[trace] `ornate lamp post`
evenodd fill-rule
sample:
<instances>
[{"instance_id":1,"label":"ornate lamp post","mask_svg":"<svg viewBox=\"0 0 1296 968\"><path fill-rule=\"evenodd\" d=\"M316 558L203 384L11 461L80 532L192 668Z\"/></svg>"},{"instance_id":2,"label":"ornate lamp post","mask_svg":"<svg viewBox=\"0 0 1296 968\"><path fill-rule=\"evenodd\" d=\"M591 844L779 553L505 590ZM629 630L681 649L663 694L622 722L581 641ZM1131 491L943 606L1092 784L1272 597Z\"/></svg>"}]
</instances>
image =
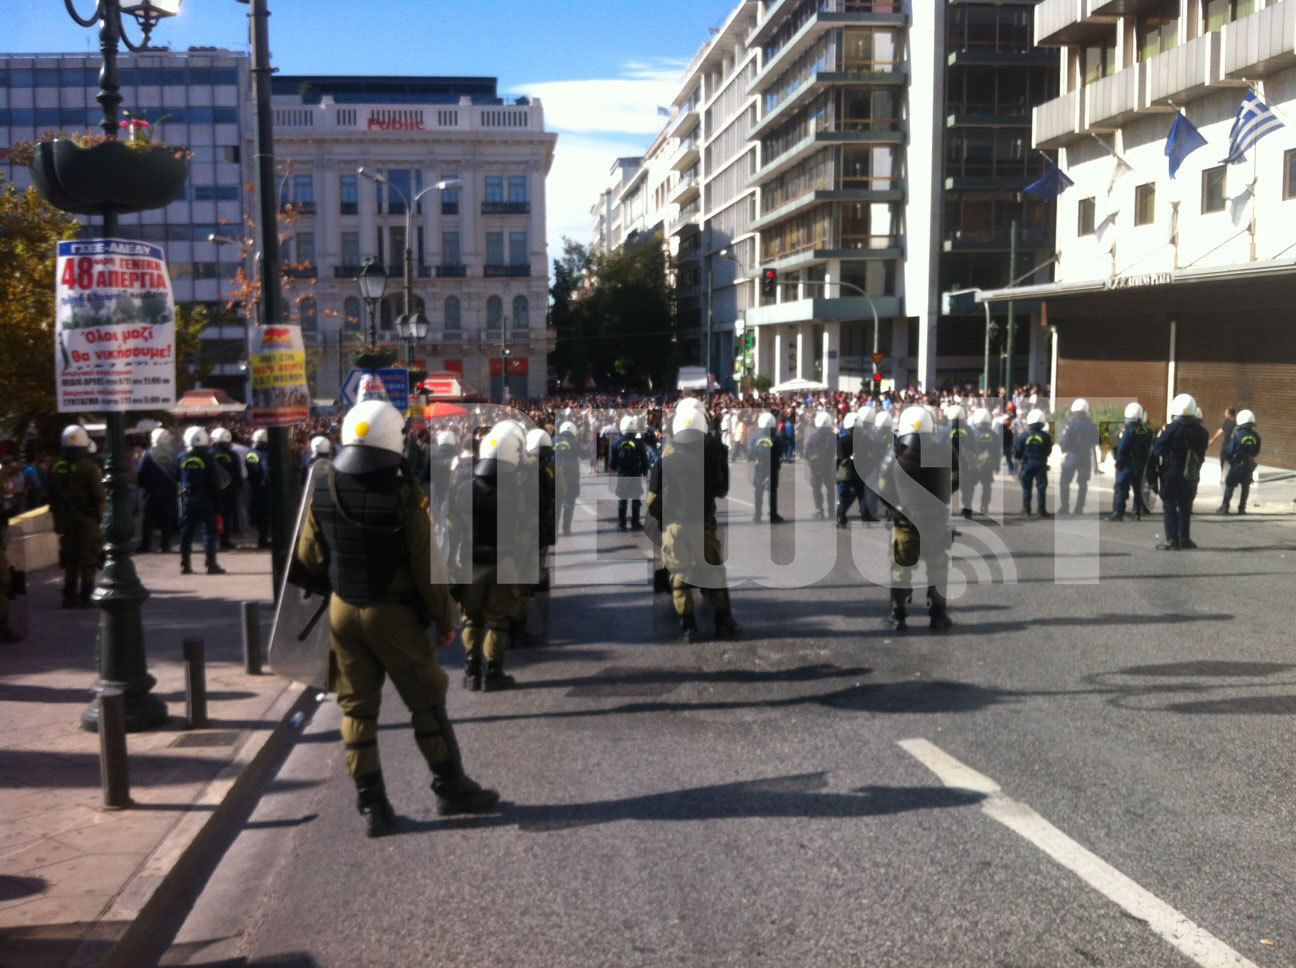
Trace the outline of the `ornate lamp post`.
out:
<instances>
[{"instance_id":1,"label":"ornate lamp post","mask_svg":"<svg viewBox=\"0 0 1296 968\"><path fill-rule=\"evenodd\" d=\"M125 413L117 411L106 414L105 484L108 502L102 528L105 561L102 578L92 597L101 610L97 644L98 677L91 689L97 695L111 688L124 692L127 730L137 731L158 726L167 718L166 704L150 693L157 681L148 673L140 609L148 594L138 577L129 554L134 529L128 505ZM71 19L84 28L98 25L103 65L100 74L100 90L96 98L102 107L101 127L108 139L116 139L119 130L120 86L117 59L120 43L135 52L148 49L151 32L158 22L179 12L181 0L97 0L91 17L81 17L72 0L64 0ZM104 237L117 236L119 212L154 206L142 200L105 199L89 209L102 215ZM124 16L132 16L143 32L143 42L137 46L124 35ZM94 702L80 715L84 729L98 731L98 709ZM172 198L163 198L159 205L166 205Z\"/></svg>"},{"instance_id":2,"label":"ornate lamp post","mask_svg":"<svg viewBox=\"0 0 1296 968\"><path fill-rule=\"evenodd\" d=\"M377 352L377 308L385 293L388 279L386 269L376 257L370 257L365 262L356 280L369 317L369 353Z\"/></svg>"}]
</instances>

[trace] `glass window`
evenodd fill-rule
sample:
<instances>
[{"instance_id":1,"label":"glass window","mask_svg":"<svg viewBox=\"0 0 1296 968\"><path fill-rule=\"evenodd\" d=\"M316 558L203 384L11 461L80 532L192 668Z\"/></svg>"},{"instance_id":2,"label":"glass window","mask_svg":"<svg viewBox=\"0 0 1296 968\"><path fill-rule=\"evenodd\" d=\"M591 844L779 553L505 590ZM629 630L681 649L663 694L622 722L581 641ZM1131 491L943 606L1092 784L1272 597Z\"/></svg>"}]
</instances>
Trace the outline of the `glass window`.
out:
<instances>
[{"instance_id":1,"label":"glass window","mask_svg":"<svg viewBox=\"0 0 1296 968\"><path fill-rule=\"evenodd\" d=\"M295 201L300 205L309 206L312 210L315 203L315 198L313 188L313 177L309 174L294 176Z\"/></svg>"},{"instance_id":2,"label":"glass window","mask_svg":"<svg viewBox=\"0 0 1296 968\"><path fill-rule=\"evenodd\" d=\"M447 330L459 330L462 324L461 319L461 307L459 297L451 296L445 299L444 304L444 325Z\"/></svg>"},{"instance_id":3,"label":"glass window","mask_svg":"<svg viewBox=\"0 0 1296 968\"><path fill-rule=\"evenodd\" d=\"M1207 0L1205 7L1206 31L1215 31L1227 24L1254 13L1256 6L1255 0Z\"/></svg>"},{"instance_id":4,"label":"glass window","mask_svg":"<svg viewBox=\"0 0 1296 968\"><path fill-rule=\"evenodd\" d=\"M447 188L441 192L441 206L443 214L457 214L460 197L458 188ZM442 172L441 181L459 180L459 171Z\"/></svg>"},{"instance_id":5,"label":"glass window","mask_svg":"<svg viewBox=\"0 0 1296 968\"><path fill-rule=\"evenodd\" d=\"M34 82L36 87L59 87L61 82L58 69L39 68L34 70Z\"/></svg>"},{"instance_id":6,"label":"glass window","mask_svg":"<svg viewBox=\"0 0 1296 968\"><path fill-rule=\"evenodd\" d=\"M484 201L490 203L504 202L503 187L503 180L501 176L486 176L485 181L485 196Z\"/></svg>"},{"instance_id":7,"label":"glass window","mask_svg":"<svg viewBox=\"0 0 1296 968\"><path fill-rule=\"evenodd\" d=\"M1226 166L1222 165L1205 170L1202 174L1202 194L1201 209L1202 213L1210 213L1224 211L1226 202L1225 194L1226 186Z\"/></svg>"},{"instance_id":8,"label":"glass window","mask_svg":"<svg viewBox=\"0 0 1296 968\"><path fill-rule=\"evenodd\" d=\"M442 264L449 265L461 263L460 242L459 232L455 232L444 232L442 242Z\"/></svg>"},{"instance_id":9,"label":"glass window","mask_svg":"<svg viewBox=\"0 0 1296 968\"><path fill-rule=\"evenodd\" d=\"M529 302L527 297L518 295L514 298L512 304L512 324L514 328L521 329L529 329Z\"/></svg>"},{"instance_id":10,"label":"glass window","mask_svg":"<svg viewBox=\"0 0 1296 968\"><path fill-rule=\"evenodd\" d=\"M396 170L389 170L386 174L389 188L387 214L405 214L407 201L412 197L412 186L411 171L407 169L400 169Z\"/></svg>"},{"instance_id":11,"label":"glass window","mask_svg":"<svg viewBox=\"0 0 1296 968\"><path fill-rule=\"evenodd\" d=\"M349 296L344 299L343 310L343 329L350 331L360 330L362 316L362 308L360 298L353 296Z\"/></svg>"},{"instance_id":12,"label":"glass window","mask_svg":"<svg viewBox=\"0 0 1296 968\"><path fill-rule=\"evenodd\" d=\"M525 176L510 176L508 180L508 202L523 203L527 201L527 180Z\"/></svg>"},{"instance_id":13,"label":"glass window","mask_svg":"<svg viewBox=\"0 0 1296 968\"><path fill-rule=\"evenodd\" d=\"M1284 200L1296 198L1296 149L1292 149L1285 152L1283 161L1284 167L1284 183L1283 196Z\"/></svg>"},{"instance_id":14,"label":"glass window","mask_svg":"<svg viewBox=\"0 0 1296 968\"><path fill-rule=\"evenodd\" d=\"M339 184L340 194L340 215L358 214L358 176L353 174L341 175Z\"/></svg>"},{"instance_id":15,"label":"glass window","mask_svg":"<svg viewBox=\"0 0 1296 968\"><path fill-rule=\"evenodd\" d=\"M493 295L488 298L486 306L487 312L487 327L491 329L498 329L502 326L503 308L503 303L501 297Z\"/></svg>"},{"instance_id":16,"label":"glass window","mask_svg":"<svg viewBox=\"0 0 1296 968\"><path fill-rule=\"evenodd\" d=\"M23 69L15 68L9 70L9 86L14 88L31 87L34 83L34 72L30 69Z\"/></svg>"},{"instance_id":17,"label":"glass window","mask_svg":"<svg viewBox=\"0 0 1296 968\"><path fill-rule=\"evenodd\" d=\"M315 237L314 232L297 232L296 237L296 262L304 264L309 263L313 265L315 260Z\"/></svg>"},{"instance_id":18,"label":"glass window","mask_svg":"<svg viewBox=\"0 0 1296 968\"><path fill-rule=\"evenodd\" d=\"M390 230L390 250L392 261L403 260L406 247L406 237L404 225L400 226L393 226Z\"/></svg>"},{"instance_id":19,"label":"glass window","mask_svg":"<svg viewBox=\"0 0 1296 968\"><path fill-rule=\"evenodd\" d=\"M389 331L393 329L394 321L397 314L394 304L394 297L383 298L380 304L379 311L379 325L382 330Z\"/></svg>"},{"instance_id":20,"label":"glass window","mask_svg":"<svg viewBox=\"0 0 1296 968\"><path fill-rule=\"evenodd\" d=\"M307 295L298 302L301 327L304 332L316 332L318 328L318 316L316 299Z\"/></svg>"},{"instance_id":21,"label":"glass window","mask_svg":"<svg viewBox=\"0 0 1296 968\"><path fill-rule=\"evenodd\" d=\"M1145 61L1161 53L1172 49L1179 44L1179 7L1178 0L1164 0L1153 9L1138 18L1136 27L1140 60Z\"/></svg>"},{"instance_id":22,"label":"glass window","mask_svg":"<svg viewBox=\"0 0 1296 968\"><path fill-rule=\"evenodd\" d=\"M504 234L500 232L487 232L486 237L486 265L505 265L504 254Z\"/></svg>"},{"instance_id":23,"label":"glass window","mask_svg":"<svg viewBox=\"0 0 1296 968\"><path fill-rule=\"evenodd\" d=\"M239 197L239 186L233 185L194 185L193 190L193 201L237 201Z\"/></svg>"},{"instance_id":24,"label":"glass window","mask_svg":"<svg viewBox=\"0 0 1296 968\"><path fill-rule=\"evenodd\" d=\"M361 265L359 233L354 231L341 233L341 256L343 265L357 267Z\"/></svg>"},{"instance_id":25,"label":"glass window","mask_svg":"<svg viewBox=\"0 0 1296 968\"><path fill-rule=\"evenodd\" d=\"M1095 223L1096 201L1093 197L1080 200L1078 205L1077 234L1083 236L1095 234Z\"/></svg>"},{"instance_id":26,"label":"glass window","mask_svg":"<svg viewBox=\"0 0 1296 968\"><path fill-rule=\"evenodd\" d=\"M1134 224L1139 226L1152 224L1155 220L1155 184L1149 183L1137 187L1135 191L1135 201Z\"/></svg>"},{"instance_id":27,"label":"glass window","mask_svg":"<svg viewBox=\"0 0 1296 968\"><path fill-rule=\"evenodd\" d=\"M527 232L509 232L509 265L520 266L529 264L528 237Z\"/></svg>"}]
</instances>

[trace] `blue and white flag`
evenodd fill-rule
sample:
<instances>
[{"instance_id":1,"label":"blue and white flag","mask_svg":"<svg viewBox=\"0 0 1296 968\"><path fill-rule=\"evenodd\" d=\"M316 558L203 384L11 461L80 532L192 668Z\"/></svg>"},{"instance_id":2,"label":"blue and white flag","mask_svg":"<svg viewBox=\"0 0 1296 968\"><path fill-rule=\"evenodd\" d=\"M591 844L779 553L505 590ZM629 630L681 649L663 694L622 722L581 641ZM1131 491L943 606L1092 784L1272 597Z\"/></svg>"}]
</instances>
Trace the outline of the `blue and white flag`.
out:
<instances>
[{"instance_id":1,"label":"blue and white flag","mask_svg":"<svg viewBox=\"0 0 1296 968\"><path fill-rule=\"evenodd\" d=\"M1230 133L1229 153L1223 163L1230 164L1238 163L1244 160L1246 153L1262 138L1282 126L1270 108L1257 98L1253 92L1249 92L1242 102Z\"/></svg>"},{"instance_id":2,"label":"blue and white flag","mask_svg":"<svg viewBox=\"0 0 1296 968\"><path fill-rule=\"evenodd\" d=\"M1178 170L1188 155L1207 144L1206 140L1186 116L1181 112L1176 114L1176 119L1168 136L1165 148L1165 153L1169 160L1169 172L1171 180L1175 178Z\"/></svg>"},{"instance_id":3,"label":"blue and white flag","mask_svg":"<svg viewBox=\"0 0 1296 968\"><path fill-rule=\"evenodd\" d=\"M658 106L657 109L657 115L661 117L666 117L668 118L672 116L672 111L670 107Z\"/></svg>"},{"instance_id":4,"label":"blue and white flag","mask_svg":"<svg viewBox=\"0 0 1296 968\"><path fill-rule=\"evenodd\" d=\"M1025 191L1036 195L1045 201L1052 201L1075 183L1055 164L1050 164L1049 170L1038 180L1025 187Z\"/></svg>"}]
</instances>

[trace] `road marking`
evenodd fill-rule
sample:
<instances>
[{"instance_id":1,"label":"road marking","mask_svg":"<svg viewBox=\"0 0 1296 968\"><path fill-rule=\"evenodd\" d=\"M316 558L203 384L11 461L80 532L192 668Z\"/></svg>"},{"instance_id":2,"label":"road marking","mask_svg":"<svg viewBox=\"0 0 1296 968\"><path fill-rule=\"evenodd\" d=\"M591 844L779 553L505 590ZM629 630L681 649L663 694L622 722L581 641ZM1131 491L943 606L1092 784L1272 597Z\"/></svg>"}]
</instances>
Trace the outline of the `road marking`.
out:
<instances>
[{"instance_id":1,"label":"road marking","mask_svg":"<svg viewBox=\"0 0 1296 968\"><path fill-rule=\"evenodd\" d=\"M1069 837L1028 806L1007 797L995 781L965 765L925 739L917 738L898 741L899 745L937 776L943 784L984 794L983 811L1039 848L1051 858L1134 917L1147 923L1149 928L1203 968L1259 968L1255 964Z\"/></svg>"}]
</instances>

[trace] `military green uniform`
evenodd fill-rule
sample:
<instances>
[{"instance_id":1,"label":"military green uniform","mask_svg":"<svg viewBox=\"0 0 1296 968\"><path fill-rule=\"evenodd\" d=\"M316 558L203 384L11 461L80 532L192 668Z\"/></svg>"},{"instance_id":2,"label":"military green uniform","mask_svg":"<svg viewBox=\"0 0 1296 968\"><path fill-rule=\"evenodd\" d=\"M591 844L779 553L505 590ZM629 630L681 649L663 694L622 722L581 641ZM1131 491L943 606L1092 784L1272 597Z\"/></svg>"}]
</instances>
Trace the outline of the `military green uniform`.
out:
<instances>
[{"instance_id":1,"label":"military green uniform","mask_svg":"<svg viewBox=\"0 0 1296 968\"><path fill-rule=\"evenodd\" d=\"M60 539L59 562L64 571L63 607L89 607L98 569L102 560L102 538L100 525L105 499L102 472L97 463L81 448L66 449L63 456L52 465L49 476L50 507L54 518L54 525Z\"/></svg>"}]
</instances>

